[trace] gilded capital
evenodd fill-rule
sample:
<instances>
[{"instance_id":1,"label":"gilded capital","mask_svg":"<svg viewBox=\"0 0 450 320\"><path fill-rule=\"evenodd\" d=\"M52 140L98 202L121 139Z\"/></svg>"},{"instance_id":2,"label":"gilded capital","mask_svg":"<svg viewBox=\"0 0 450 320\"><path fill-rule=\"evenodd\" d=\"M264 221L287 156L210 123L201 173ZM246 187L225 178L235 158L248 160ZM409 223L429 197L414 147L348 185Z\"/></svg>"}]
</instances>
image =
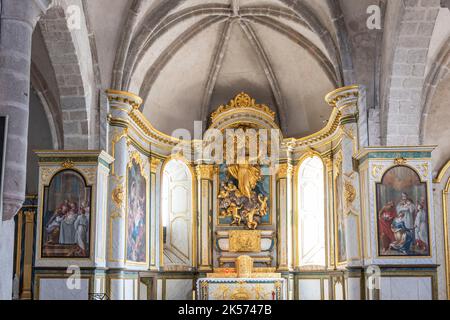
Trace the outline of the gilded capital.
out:
<instances>
[{"instance_id":1,"label":"gilded capital","mask_svg":"<svg viewBox=\"0 0 450 320\"><path fill-rule=\"evenodd\" d=\"M152 158L150 161L150 172L154 174L156 174L157 171L161 163L161 160L157 158Z\"/></svg>"},{"instance_id":2,"label":"gilded capital","mask_svg":"<svg viewBox=\"0 0 450 320\"><path fill-rule=\"evenodd\" d=\"M200 179L202 179L213 180L214 174L214 166L212 165L198 165L196 168L197 177Z\"/></svg>"},{"instance_id":3,"label":"gilded capital","mask_svg":"<svg viewBox=\"0 0 450 320\"><path fill-rule=\"evenodd\" d=\"M279 165L278 174L278 178L281 179L286 178L292 175L293 171L293 167L291 164L287 163L284 163Z\"/></svg>"}]
</instances>

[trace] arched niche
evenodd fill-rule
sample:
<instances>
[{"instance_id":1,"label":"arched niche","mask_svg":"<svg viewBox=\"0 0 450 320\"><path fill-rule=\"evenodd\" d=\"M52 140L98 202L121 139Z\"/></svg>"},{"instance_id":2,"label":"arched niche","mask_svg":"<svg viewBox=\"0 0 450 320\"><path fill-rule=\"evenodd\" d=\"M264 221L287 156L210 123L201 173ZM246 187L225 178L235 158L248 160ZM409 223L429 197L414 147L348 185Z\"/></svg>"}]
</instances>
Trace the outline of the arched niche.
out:
<instances>
[{"instance_id":1,"label":"arched niche","mask_svg":"<svg viewBox=\"0 0 450 320\"><path fill-rule=\"evenodd\" d=\"M296 235L297 247L297 258L296 265L301 268L310 268L325 267L326 263L325 234L325 171L322 159L318 156L312 156L302 160L297 168L295 179L296 179L296 205L297 223L296 227L298 231Z\"/></svg>"},{"instance_id":2,"label":"arched niche","mask_svg":"<svg viewBox=\"0 0 450 320\"><path fill-rule=\"evenodd\" d=\"M165 270L171 270L184 269L193 267L195 261L194 256L193 234L194 226L194 207L195 203L194 196L194 175L188 166L184 161L177 159L171 159L164 165L162 173L161 206L161 221L162 235L161 239L163 243L162 250L162 264Z\"/></svg>"}]
</instances>

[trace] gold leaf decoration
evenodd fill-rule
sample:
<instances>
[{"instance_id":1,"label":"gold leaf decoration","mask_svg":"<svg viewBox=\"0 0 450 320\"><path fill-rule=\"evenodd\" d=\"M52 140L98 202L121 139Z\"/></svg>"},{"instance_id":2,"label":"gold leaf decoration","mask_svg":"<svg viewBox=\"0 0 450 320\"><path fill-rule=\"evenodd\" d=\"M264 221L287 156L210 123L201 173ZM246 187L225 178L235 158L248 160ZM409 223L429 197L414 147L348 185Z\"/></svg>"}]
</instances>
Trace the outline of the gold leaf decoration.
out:
<instances>
[{"instance_id":1,"label":"gold leaf decoration","mask_svg":"<svg viewBox=\"0 0 450 320\"><path fill-rule=\"evenodd\" d=\"M228 111L235 109L251 109L259 111L267 114L273 120L275 120L275 112L270 109L267 105L261 104L257 104L256 101L247 94L242 92L232 100L226 105L221 106L212 114L211 118L213 122L217 119L219 115Z\"/></svg>"}]
</instances>

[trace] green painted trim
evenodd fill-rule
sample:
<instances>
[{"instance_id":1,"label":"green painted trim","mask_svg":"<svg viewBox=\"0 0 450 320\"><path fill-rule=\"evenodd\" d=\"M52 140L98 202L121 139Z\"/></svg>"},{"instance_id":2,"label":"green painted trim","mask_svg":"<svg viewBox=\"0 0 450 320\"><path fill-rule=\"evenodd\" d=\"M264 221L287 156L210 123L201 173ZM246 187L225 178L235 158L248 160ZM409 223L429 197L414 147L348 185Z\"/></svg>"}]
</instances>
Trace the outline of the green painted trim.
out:
<instances>
[{"instance_id":1,"label":"green painted trim","mask_svg":"<svg viewBox=\"0 0 450 320\"><path fill-rule=\"evenodd\" d=\"M369 153L359 160L359 163L363 163L367 160L374 159L381 159L392 160L400 158L411 159L418 159L431 158L432 155L431 152L418 152L412 151L410 152L371 152Z\"/></svg>"}]
</instances>

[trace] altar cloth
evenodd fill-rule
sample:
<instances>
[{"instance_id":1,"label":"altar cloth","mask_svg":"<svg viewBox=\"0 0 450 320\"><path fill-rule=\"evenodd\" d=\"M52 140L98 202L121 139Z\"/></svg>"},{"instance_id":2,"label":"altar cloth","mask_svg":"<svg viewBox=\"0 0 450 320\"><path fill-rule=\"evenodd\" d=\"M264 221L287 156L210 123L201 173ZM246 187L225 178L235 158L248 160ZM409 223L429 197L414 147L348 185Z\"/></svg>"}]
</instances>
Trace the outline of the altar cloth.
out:
<instances>
[{"instance_id":1,"label":"altar cloth","mask_svg":"<svg viewBox=\"0 0 450 320\"><path fill-rule=\"evenodd\" d=\"M267 301L272 300L286 300L287 295L286 280L282 278L269 278L265 279L261 278L204 278L197 281L197 296L199 300L263 300Z\"/></svg>"}]
</instances>

